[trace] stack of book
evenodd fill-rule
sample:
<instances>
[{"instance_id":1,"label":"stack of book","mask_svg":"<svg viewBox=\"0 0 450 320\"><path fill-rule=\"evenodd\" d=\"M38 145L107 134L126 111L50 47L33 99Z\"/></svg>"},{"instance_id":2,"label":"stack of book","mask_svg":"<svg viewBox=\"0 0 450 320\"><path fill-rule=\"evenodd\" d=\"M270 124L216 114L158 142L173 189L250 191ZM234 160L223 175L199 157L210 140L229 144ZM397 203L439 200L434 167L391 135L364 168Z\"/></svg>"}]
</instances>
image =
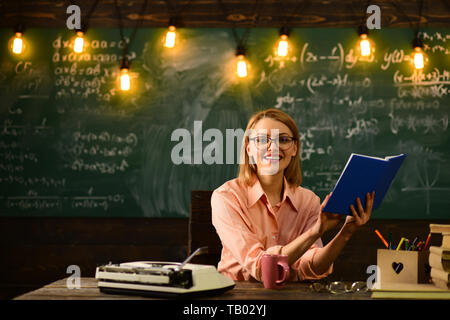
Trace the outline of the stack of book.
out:
<instances>
[{"instance_id":1,"label":"stack of book","mask_svg":"<svg viewBox=\"0 0 450 320\"><path fill-rule=\"evenodd\" d=\"M442 243L440 247L434 246L430 246L429 262L431 269L431 274L432 282L438 287L446 289L450 289L450 225L436 224L430 224L430 233L438 233L442 235Z\"/></svg>"}]
</instances>

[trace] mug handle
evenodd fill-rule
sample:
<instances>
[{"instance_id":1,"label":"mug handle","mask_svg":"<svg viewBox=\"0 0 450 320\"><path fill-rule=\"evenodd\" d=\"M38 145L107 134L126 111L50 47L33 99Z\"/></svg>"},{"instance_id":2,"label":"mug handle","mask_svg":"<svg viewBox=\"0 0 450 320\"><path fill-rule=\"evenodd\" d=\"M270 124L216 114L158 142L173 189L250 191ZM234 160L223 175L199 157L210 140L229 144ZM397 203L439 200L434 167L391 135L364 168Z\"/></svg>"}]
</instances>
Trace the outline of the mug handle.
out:
<instances>
[{"instance_id":1,"label":"mug handle","mask_svg":"<svg viewBox=\"0 0 450 320\"><path fill-rule=\"evenodd\" d=\"M277 264L277 266L282 268L283 272L283 275L281 279L277 280L276 279L276 284L283 284L286 280L288 277L290 272L289 267L289 266L286 262L282 261L279 261Z\"/></svg>"}]
</instances>

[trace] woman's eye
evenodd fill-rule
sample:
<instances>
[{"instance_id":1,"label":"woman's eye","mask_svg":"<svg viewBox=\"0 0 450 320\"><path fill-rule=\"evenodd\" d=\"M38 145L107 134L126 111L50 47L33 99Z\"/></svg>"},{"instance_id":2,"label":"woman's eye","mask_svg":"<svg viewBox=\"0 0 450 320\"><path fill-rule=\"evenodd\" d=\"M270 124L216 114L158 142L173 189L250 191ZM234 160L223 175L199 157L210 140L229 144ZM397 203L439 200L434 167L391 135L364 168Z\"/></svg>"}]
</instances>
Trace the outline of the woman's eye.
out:
<instances>
[{"instance_id":1,"label":"woman's eye","mask_svg":"<svg viewBox=\"0 0 450 320\"><path fill-rule=\"evenodd\" d=\"M267 143L268 140L267 137L262 136L258 136L257 138L256 136L256 141L259 143Z\"/></svg>"},{"instance_id":2,"label":"woman's eye","mask_svg":"<svg viewBox=\"0 0 450 320\"><path fill-rule=\"evenodd\" d=\"M281 136L279 139L280 143L286 143L290 142L290 138L286 136Z\"/></svg>"}]
</instances>

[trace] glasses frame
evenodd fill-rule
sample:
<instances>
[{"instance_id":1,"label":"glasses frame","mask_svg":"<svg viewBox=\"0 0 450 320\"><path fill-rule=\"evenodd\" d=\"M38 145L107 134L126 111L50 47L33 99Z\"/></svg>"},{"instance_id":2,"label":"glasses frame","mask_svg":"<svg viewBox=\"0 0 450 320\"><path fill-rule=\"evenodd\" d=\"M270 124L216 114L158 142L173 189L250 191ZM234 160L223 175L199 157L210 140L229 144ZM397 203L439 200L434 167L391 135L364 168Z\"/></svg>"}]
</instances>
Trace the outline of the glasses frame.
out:
<instances>
[{"instance_id":1,"label":"glasses frame","mask_svg":"<svg viewBox=\"0 0 450 320\"><path fill-rule=\"evenodd\" d=\"M333 294L359 293L366 292L368 291L368 288L366 282L360 281L355 281L349 285L344 282L340 281L335 281L331 283L326 284L319 282L312 283L310 286L310 289L316 292L327 292ZM337 290L338 287L342 287L343 290Z\"/></svg>"},{"instance_id":2,"label":"glasses frame","mask_svg":"<svg viewBox=\"0 0 450 320\"><path fill-rule=\"evenodd\" d=\"M249 141L253 141L255 145L258 150L267 150L269 147L269 143L271 146L272 142L276 143L279 149L284 151L288 150L292 147L294 143L297 139L294 137L286 135L282 135L283 137L287 137L291 139L290 142L290 146L288 147L282 148L280 145L279 141L279 137L274 138L267 136L263 136L267 138L269 142L264 146L263 147L259 146L256 140L259 136L254 136L256 137L249 138Z\"/></svg>"}]
</instances>

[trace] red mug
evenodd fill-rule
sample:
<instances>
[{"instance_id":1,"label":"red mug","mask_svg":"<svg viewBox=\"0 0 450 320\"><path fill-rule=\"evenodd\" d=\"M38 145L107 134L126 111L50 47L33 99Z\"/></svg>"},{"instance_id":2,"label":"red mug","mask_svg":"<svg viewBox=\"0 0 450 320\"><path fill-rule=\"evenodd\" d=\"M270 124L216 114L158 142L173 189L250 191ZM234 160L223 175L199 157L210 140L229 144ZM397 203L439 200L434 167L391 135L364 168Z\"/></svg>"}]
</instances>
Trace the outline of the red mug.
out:
<instances>
[{"instance_id":1,"label":"red mug","mask_svg":"<svg viewBox=\"0 0 450 320\"><path fill-rule=\"evenodd\" d=\"M273 289L279 289L283 287L286 281L289 276L290 271L288 261L288 255L276 255L264 254L262 257L262 277L264 288Z\"/></svg>"}]
</instances>

